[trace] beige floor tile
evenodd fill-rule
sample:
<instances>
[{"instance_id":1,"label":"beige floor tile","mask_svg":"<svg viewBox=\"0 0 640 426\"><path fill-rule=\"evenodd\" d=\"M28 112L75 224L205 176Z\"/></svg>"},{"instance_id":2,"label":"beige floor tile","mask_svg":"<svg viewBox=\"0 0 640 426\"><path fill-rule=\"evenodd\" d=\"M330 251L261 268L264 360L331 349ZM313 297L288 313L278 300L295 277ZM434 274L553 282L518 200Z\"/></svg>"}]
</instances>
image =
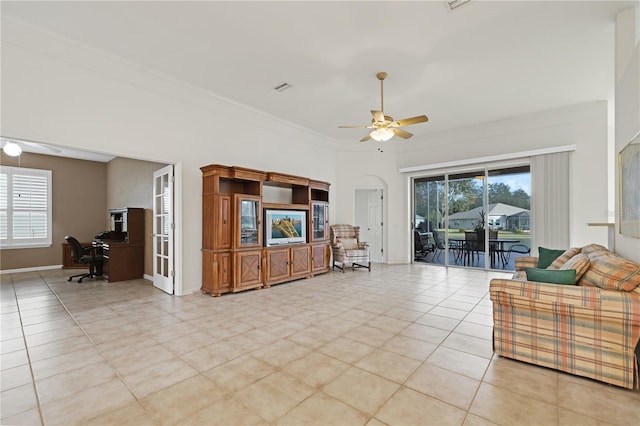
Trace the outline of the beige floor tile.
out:
<instances>
[{"instance_id":1,"label":"beige floor tile","mask_svg":"<svg viewBox=\"0 0 640 426\"><path fill-rule=\"evenodd\" d=\"M46 403L41 406L45 424L72 425L79 424L83 424L88 420L102 414L119 408L135 400L133 396L119 379L116 378L96 386L87 388L82 391L69 396Z\"/></svg>"},{"instance_id":2,"label":"beige floor tile","mask_svg":"<svg viewBox=\"0 0 640 426\"><path fill-rule=\"evenodd\" d=\"M578 425L583 426L612 426L618 423L612 423L584 415L571 410L559 408L559 419L558 426L574 426ZM639 423L637 422L633 423L626 423L630 425Z\"/></svg>"},{"instance_id":3,"label":"beige floor tile","mask_svg":"<svg viewBox=\"0 0 640 426\"><path fill-rule=\"evenodd\" d=\"M267 422L272 422L281 417L313 393L314 389L310 386L284 373L277 372L264 378L240 391L235 394L236 399L251 410L256 413Z\"/></svg>"},{"instance_id":4,"label":"beige floor tile","mask_svg":"<svg viewBox=\"0 0 640 426\"><path fill-rule=\"evenodd\" d=\"M19 326L14 328L2 329L0 332L0 341L3 342L14 339L18 338L22 338L23 334L22 335L22 330Z\"/></svg>"},{"instance_id":5,"label":"beige floor tile","mask_svg":"<svg viewBox=\"0 0 640 426\"><path fill-rule=\"evenodd\" d=\"M25 336L26 341L28 347L36 346L63 340L68 339L74 337L85 336L85 335L81 328L76 326L71 326L71 327L49 331L44 332L36 334L30 335Z\"/></svg>"},{"instance_id":6,"label":"beige floor tile","mask_svg":"<svg viewBox=\"0 0 640 426\"><path fill-rule=\"evenodd\" d=\"M208 426L215 425L262 425L267 423L263 419L230 396L226 395L219 400L214 402L203 409L184 419L181 423L185 425L204 425Z\"/></svg>"},{"instance_id":7,"label":"beige floor tile","mask_svg":"<svg viewBox=\"0 0 640 426\"><path fill-rule=\"evenodd\" d=\"M382 348L386 350L418 360L423 361L436 349L437 345L421 340L415 339L402 335L397 335L385 343Z\"/></svg>"},{"instance_id":8,"label":"beige floor tile","mask_svg":"<svg viewBox=\"0 0 640 426\"><path fill-rule=\"evenodd\" d=\"M640 391L631 391L492 355L492 304L488 296L488 280L499 274L459 268L446 269L424 265L377 265L372 272L329 273L264 290L213 298L197 294L173 298L159 291L147 281L66 283L67 270L9 275L16 286L2 282L2 343L13 351L1 354L2 424L40 424L40 417L31 380L26 349L19 349L23 334L18 313L28 318L27 345L34 371L42 376L36 383L46 424L254 424L462 424L466 425L525 424L639 424ZM66 309L80 326L65 324ZM97 353L105 360L85 365ZM17 399L18 404L5 413L4 408ZM43 371L57 373L42 379Z\"/></svg>"},{"instance_id":9,"label":"beige floor tile","mask_svg":"<svg viewBox=\"0 0 640 426\"><path fill-rule=\"evenodd\" d=\"M58 399L63 399L78 393L82 392L88 388L108 382L117 378L116 373L111 366L104 362L99 362L46 378L36 382L36 387L41 405Z\"/></svg>"},{"instance_id":10,"label":"beige floor tile","mask_svg":"<svg viewBox=\"0 0 640 426\"><path fill-rule=\"evenodd\" d=\"M496 357L490 364L487 370L484 378L484 382L506 389L510 392L516 393L525 397L541 401L552 404L557 404L558 386L558 376L555 371L532 365L500 357Z\"/></svg>"},{"instance_id":11,"label":"beige floor tile","mask_svg":"<svg viewBox=\"0 0 640 426\"><path fill-rule=\"evenodd\" d=\"M488 420L473 414L469 413L466 417L462 426L498 426L497 424Z\"/></svg>"},{"instance_id":12,"label":"beige floor tile","mask_svg":"<svg viewBox=\"0 0 640 426\"><path fill-rule=\"evenodd\" d=\"M498 424L516 425L550 425L557 424L558 418L558 407L554 405L531 399L511 392L506 389L483 383L480 387L470 409L470 412L481 417L489 420Z\"/></svg>"},{"instance_id":13,"label":"beige floor tile","mask_svg":"<svg viewBox=\"0 0 640 426\"><path fill-rule=\"evenodd\" d=\"M293 409L274 423L277 425L290 425L294 426L303 425L317 425L321 426L328 425L364 425L369 420L369 416L321 392L318 392L307 399Z\"/></svg>"},{"instance_id":14,"label":"beige floor tile","mask_svg":"<svg viewBox=\"0 0 640 426\"><path fill-rule=\"evenodd\" d=\"M348 364L323 354L316 352L312 352L292 362L282 368L283 371L309 385L316 388L320 387L329 382L348 368Z\"/></svg>"},{"instance_id":15,"label":"beige floor tile","mask_svg":"<svg viewBox=\"0 0 640 426\"><path fill-rule=\"evenodd\" d=\"M26 349L23 336L18 337L0 342L0 354L4 354L17 351Z\"/></svg>"},{"instance_id":16,"label":"beige floor tile","mask_svg":"<svg viewBox=\"0 0 640 426\"><path fill-rule=\"evenodd\" d=\"M0 366L2 370L14 368L19 366L28 364L29 362L26 350L20 350L0 355Z\"/></svg>"},{"instance_id":17,"label":"beige floor tile","mask_svg":"<svg viewBox=\"0 0 640 426\"><path fill-rule=\"evenodd\" d=\"M277 367L281 367L308 354L311 350L304 346L288 340L282 340L269 345L250 353L253 357L273 366Z\"/></svg>"},{"instance_id":18,"label":"beige floor tile","mask_svg":"<svg viewBox=\"0 0 640 426\"><path fill-rule=\"evenodd\" d=\"M2 424L7 424L3 419L15 416L21 413L32 409L37 408L37 403L35 391L32 383L27 384L9 389L0 393L0 411L2 419Z\"/></svg>"},{"instance_id":19,"label":"beige floor tile","mask_svg":"<svg viewBox=\"0 0 640 426\"><path fill-rule=\"evenodd\" d=\"M0 374L0 391L3 391L23 385L32 383L31 369L29 365L25 364L17 367L2 370Z\"/></svg>"},{"instance_id":20,"label":"beige floor tile","mask_svg":"<svg viewBox=\"0 0 640 426\"><path fill-rule=\"evenodd\" d=\"M67 316L62 319L58 319L54 321L43 322L36 324L25 326L23 326L23 331L25 336L29 336L45 332L62 329L66 330L72 327L77 327L76 323L75 323L71 317Z\"/></svg>"},{"instance_id":21,"label":"beige floor tile","mask_svg":"<svg viewBox=\"0 0 640 426\"><path fill-rule=\"evenodd\" d=\"M325 354L333 357L346 363L351 364L360 360L376 349L374 347L348 338L340 337L319 348L319 351Z\"/></svg>"},{"instance_id":22,"label":"beige floor tile","mask_svg":"<svg viewBox=\"0 0 640 426\"><path fill-rule=\"evenodd\" d=\"M196 331L196 332L183 335L178 335L178 337L162 342L162 346L168 349L175 354L180 355L202 348L213 343L212 337L208 334L202 331Z\"/></svg>"},{"instance_id":23,"label":"beige floor tile","mask_svg":"<svg viewBox=\"0 0 640 426\"><path fill-rule=\"evenodd\" d=\"M493 327L489 326L472 323L466 321L462 321L454 330L455 332L460 334L472 336L489 340L493 340Z\"/></svg>"},{"instance_id":24,"label":"beige floor tile","mask_svg":"<svg viewBox=\"0 0 640 426\"><path fill-rule=\"evenodd\" d=\"M401 332L401 334L410 337L417 339L422 340L435 344L439 344L449 335L449 331L434 327L414 323Z\"/></svg>"},{"instance_id":25,"label":"beige floor tile","mask_svg":"<svg viewBox=\"0 0 640 426\"><path fill-rule=\"evenodd\" d=\"M468 410L480 384L480 381L428 364L424 364L418 368L412 376L405 382L405 386L435 398L464 410Z\"/></svg>"},{"instance_id":26,"label":"beige floor tile","mask_svg":"<svg viewBox=\"0 0 640 426\"><path fill-rule=\"evenodd\" d=\"M381 349L377 349L355 364L356 366L383 377L398 383L403 383L417 368L421 363L420 361Z\"/></svg>"},{"instance_id":27,"label":"beige floor tile","mask_svg":"<svg viewBox=\"0 0 640 426\"><path fill-rule=\"evenodd\" d=\"M372 346L380 346L393 337L396 334L394 332L386 331L378 327L373 326L366 324L354 328L345 333L344 337L350 338Z\"/></svg>"},{"instance_id":28,"label":"beige floor tile","mask_svg":"<svg viewBox=\"0 0 640 426\"><path fill-rule=\"evenodd\" d=\"M383 315L381 315L367 322L366 325L384 330L391 333L396 334L404 329L411 324L411 322Z\"/></svg>"},{"instance_id":29,"label":"beige floor tile","mask_svg":"<svg viewBox=\"0 0 640 426\"><path fill-rule=\"evenodd\" d=\"M206 371L203 374L217 384L228 393L233 393L238 391L275 372L275 367L258 360L248 355L244 355L235 359Z\"/></svg>"},{"instance_id":30,"label":"beige floor tile","mask_svg":"<svg viewBox=\"0 0 640 426\"><path fill-rule=\"evenodd\" d=\"M633 391L566 374L558 374L558 403L559 407L574 411L601 421L617 424L628 424L632 422L640 425L640 403L638 399L639 391Z\"/></svg>"},{"instance_id":31,"label":"beige floor tile","mask_svg":"<svg viewBox=\"0 0 640 426\"><path fill-rule=\"evenodd\" d=\"M416 323L444 330L451 331L460 323L460 319L446 317L439 315L435 315L429 312L419 318L415 321Z\"/></svg>"},{"instance_id":32,"label":"beige floor tile","mask_svg":"<svg viewBox=\"0 0 640 426\"><path fill-rule=\"evenodd\" d=\"M461 425L465 417L466 412L443 402L402 386L376 414L375 418L386 424L391 425Z\"/></svg>"},{"instance_id":33,"label":"beige floor tile","mask_svg":"<svg viewBox=\"0 0 640 426\"><path fill-rule=\"evenodd\" d=\"M153 425L154 421L141 405L138 401L132 401L121 407L104 413L83 422L84 425L91 426L102 426L125 425Z\"/></svg>"},{"instance_id":34,"label":"beige floor tile","mask_svg":"<svg viewBox=\"0 0 640 426\"><path fill-rule=\"evenodd\" d=\"M34 362L58 356L93 346L93 344L89 338L83 335L35 346L29 346L29 356L32 362Z\"/></svg>"},{"instance_id":35,"label":"beige floor tile","mask_svg":"<svg viewBox=\"0 0 640 426\"><path fill-rule=\"evenodd\" d=\"M289 336L288 339L312 349L316 349L338 337L338 335L327 331L319 327L311 325Z\"/></svg>"},{"instance_id":36,"label":"beige floor tile","mask_svg":"<svg viewBox=\"0 0 640 426\"><path fill-rule=\"evenodd\" d=\"M396 392L400 385L391 381L356 367L351 367L324 387L323 391L337 399L359 410L372 415Z\"/></svg>"},{"instance_id":37,"label":"beige floor tile","mask_svg":"<svg viewBox=\"0 0 640 426\"><path fill-rule=\"evenodd\" d=\"M121 378L134 395L139 399L143 398L149 394L167 388L199 373L183 361L178 358L164 359L154 363L153 356L146 365L142 366L135 372L128 374L122 374Z\"/></svg>"},{"instance_id":38,"label":"beige floor tile","mask_svg":"<svg viewBox=\"0 0 640 426\"><path fill-rule=\"evenodd\" d=\"M93 364L103 362L104 359L95 347L88 347L86 348L38 361L32 363L32 369L35 380L40 380L54 375L59 374Z\"/></svg>"},{"instance_id":39,"label":"beige floor tile","mask_svg":"<svg viewBox=\"0 0 640 426\"><path fill-rule=\"evenodd\" d=\"M461 334L453 332L440 344L444 347L468 353L489 359L493 357L493 352L492 341L481 338Z\"/></svg>"},{"instance_id":40,"label":"beige floor tile","mask_svg":"<svg viewBox=\"0 0 640 426\"><path fill-rule=\"evenodd\" d=\"M439 346L429 357L425 362L472 378L478 380L482 378L491 360L474 355Z\"/></svg>"},{"instance_id":41,"label":"beige floor tile","mask_svg":"<svg viewBox=\"0 0 640 426\"><path fill-rule=\"evenodd\" d=\"M149 395L139 401L148 414L156 424L179 424L188 417L210 405L214 401L222 399L225 395L222 389L210 380L201 375L197 375L170 387Z\"/></svg>"},{"instance_id":42,"label":"beige floor tile","mask_svg":"<svg viewBox=\"0 0 640 426\"><path fill-rule=\"evenodd\" d=\"M27 410L9 417L3 417L0 422L0 423L4 425L23 426L28 426L41 425L42 421L40 416L40 412L36 407L31 409Z\"/></svg>"}]
</instances>

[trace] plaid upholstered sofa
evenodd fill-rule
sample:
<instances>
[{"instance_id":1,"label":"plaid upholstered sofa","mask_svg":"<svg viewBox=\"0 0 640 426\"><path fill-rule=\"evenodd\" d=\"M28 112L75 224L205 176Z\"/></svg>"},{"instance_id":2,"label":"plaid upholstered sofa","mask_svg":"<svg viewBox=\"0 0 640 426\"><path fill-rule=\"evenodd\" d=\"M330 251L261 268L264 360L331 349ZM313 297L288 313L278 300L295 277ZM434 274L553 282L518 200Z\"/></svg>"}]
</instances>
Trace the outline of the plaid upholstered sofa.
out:
<instances>
[{"instance_id":1,"label":"plaid upholstered sofa","mask_svg":"<svg viewBox=\"0 0 640 426\"><path fill-rule=\"evenodd\" d=\"M493 345L495 354L597 380L630 389L640 389L638 373L640 353L640 265L612 253L603 246L593 244L584 247L567 250L550 265L549 269L575 268L577 285L565 285L528 281L524 269L537 266L538 257L524 257L516 259L516 273L512 279L493 279L490 283L490 295L493 305Z\"/></svg>"}]
</instances>

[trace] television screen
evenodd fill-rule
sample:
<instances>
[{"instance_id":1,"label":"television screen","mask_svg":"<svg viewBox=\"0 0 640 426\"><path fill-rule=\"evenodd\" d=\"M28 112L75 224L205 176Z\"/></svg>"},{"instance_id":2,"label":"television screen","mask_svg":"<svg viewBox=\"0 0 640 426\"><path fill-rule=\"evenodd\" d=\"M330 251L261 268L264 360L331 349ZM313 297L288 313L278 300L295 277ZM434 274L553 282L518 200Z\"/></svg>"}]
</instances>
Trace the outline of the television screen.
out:
<instances>
[{"instance_id":1,"label":"television screen","mask_svg":"<svg viewBox=\"0 0 640 426\"><path fill-rule=\"evenodd\" d=\"M265 209L265 238L267 246L296 243L306 243L307 212L300 210L275 210Z\"/></svg>"}]
</instances>

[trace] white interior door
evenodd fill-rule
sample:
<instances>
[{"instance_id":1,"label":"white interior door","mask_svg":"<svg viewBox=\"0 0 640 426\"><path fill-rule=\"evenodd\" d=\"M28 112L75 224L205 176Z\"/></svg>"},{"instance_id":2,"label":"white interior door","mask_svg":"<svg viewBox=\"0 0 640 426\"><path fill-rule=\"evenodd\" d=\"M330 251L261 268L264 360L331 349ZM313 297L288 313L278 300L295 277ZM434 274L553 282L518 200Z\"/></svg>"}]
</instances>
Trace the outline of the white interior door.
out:
<instances>
[{"instance_id":1,"label":"white interior door","mask_svg":"<svg viewBox=\"0 0 640 426\"><path fill-rule=\"evenodd\" d=\"M383 262L383 193L382 189L356 189L355 200L356 198L355 209L355 224L360 226L360 230L361 240L369 243L371 260L377 262Z\"/></svg>"},{"instance_id":2,"label":"white interior door","mask_svg":"<svg viewBox=\"0 0 640 426\"><path fill-rule=\"evenodd\" d=\"M174 294L174 205L173 201L174 197L174 190L173 183L174 179L173 166L172 164L154 172L153 211L153 285L169 294Z\"/></svg>"}]
</instances>

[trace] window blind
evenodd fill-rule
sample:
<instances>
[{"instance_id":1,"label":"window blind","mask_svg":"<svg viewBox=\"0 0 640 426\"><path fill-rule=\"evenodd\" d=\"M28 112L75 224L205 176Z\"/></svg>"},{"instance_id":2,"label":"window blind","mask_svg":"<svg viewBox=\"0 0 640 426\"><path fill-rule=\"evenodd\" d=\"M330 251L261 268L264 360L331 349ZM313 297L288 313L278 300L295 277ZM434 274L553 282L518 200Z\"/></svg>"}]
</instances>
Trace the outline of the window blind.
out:
<instances>
[{"instance_id":1,"label":"window blind","mask_svg":"<svg viewBox=\"0 0 640 426\"><path fill-rule=\"evenodd\" d=\"M34 169L7 167L0 168L0 238L3 248L50 245L52 240L51 233L51 171Z\"/></svg>"}]
</instances>

